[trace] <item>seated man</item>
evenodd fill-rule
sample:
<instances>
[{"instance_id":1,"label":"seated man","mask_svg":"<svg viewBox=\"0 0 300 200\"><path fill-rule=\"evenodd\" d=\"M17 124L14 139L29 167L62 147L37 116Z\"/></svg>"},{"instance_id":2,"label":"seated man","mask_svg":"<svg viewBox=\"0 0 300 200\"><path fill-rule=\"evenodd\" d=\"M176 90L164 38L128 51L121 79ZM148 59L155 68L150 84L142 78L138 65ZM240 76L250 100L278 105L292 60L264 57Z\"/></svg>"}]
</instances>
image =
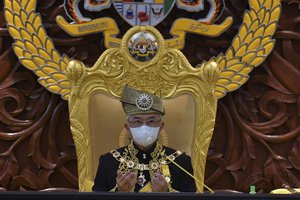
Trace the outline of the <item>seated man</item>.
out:
<instances>
[{"instance_id":1,"label":"seated man","mask_svg":"<svg viewBox=\"0 0 300 200\"><path fill-rule=\"evenodd\" d=\"M164 110L161 99L154 95L148 93L135 90L125 86L120 99L124 110L127 115L127 121L125 127L131 135L132 139L129 145L112 151L101 156L99 160L99 167L94 182L93 191L101 191L144 192L196 192L195 180L192 178L170 161L174 161L193 175L193 171L190 157L184 154L180 151L176 151L170 148L163 146L157 142L158 135L162 129L164 125L162 121L162 115L164 115Z\"/></svg>"}]
</instances>

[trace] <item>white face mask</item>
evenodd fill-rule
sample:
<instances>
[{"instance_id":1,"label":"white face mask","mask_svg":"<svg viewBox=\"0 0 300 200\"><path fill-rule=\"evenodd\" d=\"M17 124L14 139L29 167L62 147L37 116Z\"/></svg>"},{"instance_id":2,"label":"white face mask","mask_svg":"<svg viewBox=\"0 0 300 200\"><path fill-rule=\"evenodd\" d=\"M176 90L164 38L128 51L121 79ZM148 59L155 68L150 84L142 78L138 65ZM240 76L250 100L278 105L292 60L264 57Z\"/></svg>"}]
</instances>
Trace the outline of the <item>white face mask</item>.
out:
<instances>
[{"instance_id":1,"label":"white face mask","mask_svg":"<svg viewBox=\"0 0 300 200\"><path fill-rule=\"evenodd\" d=\"M150 127L146 125L141 126L136 128L130 128L132 135L134 141L138 144L144 147L146 147L152 144L156 141L160 127Z\"/></svg>"}]
</instances>

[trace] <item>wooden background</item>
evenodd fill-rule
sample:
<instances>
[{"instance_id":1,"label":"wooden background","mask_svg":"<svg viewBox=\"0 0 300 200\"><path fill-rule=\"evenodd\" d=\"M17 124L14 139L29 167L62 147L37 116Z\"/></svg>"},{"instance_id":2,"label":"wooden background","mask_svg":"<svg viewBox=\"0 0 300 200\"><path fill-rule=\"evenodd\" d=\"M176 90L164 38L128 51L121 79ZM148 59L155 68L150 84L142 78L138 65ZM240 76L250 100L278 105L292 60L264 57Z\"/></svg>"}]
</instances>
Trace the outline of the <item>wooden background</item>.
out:
<instances>
[{"instance_id":1,"label":"wooden background","mask_svg":"<svg viewBox=\"0 0 300 200\"><path fill-rule=\"evenodd\" d=\"M251 78L243 87L221 99L218 104L218 109L216 127L209 153L206 171L206 184L215 189L229 189L248 192L250 185L255 185L260 192L268 192L273 189L281 187L282 183L287 183L293 187L300 187L300 82L300 0L282 0L282 6L283 10L275 37L277 41L275 48L265 62L251 73ZM69 126L67 102L62 100L59 96L50 93L37 83L37 78L33 73L22 66L14 54L11 47L13 41L7 31L3 10L3 0L0 4L0 187L4 190L52 190L77 189L77 163L74 145ZM71 37L59 28L55 22L55 17L60 14L65 16L64 10L62 6L63 0L38 0L37 11L41 13L44 26L60 52L82 61L91 67L104 50L102 34L96 34L83 37ZM186 40L186 46L183 52L193 66L227 49L236 34L242 19L244 10L248 8L247 0L225 0L226 7L218 23L227 16L233 16L234 23L228 31L217 38L209 38L188 34ZM175 6L167 18L156 27L166 38L171 37L168 33L173 21L179 17L200 18L194 14L186 13ZM104 16L109 16L115 18L121 31L119 38L131 27L122 20L113 7L98 14L89 14L94 18Z\"/></svg>"}]
</instances>

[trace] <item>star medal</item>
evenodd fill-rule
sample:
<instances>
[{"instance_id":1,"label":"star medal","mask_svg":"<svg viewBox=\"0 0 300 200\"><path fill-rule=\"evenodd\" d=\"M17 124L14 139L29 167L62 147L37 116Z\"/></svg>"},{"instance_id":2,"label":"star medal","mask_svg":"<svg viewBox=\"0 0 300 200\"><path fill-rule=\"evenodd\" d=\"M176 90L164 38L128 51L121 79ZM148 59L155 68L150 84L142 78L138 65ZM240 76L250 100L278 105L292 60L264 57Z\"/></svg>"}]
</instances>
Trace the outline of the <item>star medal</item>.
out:
<instances>
[{"instance_id":1,"label":"star medal","mask_svg":"<svg viewBox=\"0 0 300 200\"><path fill-rule=\"evenodd\" d=\"M143 172L140 172L140 174L137 181L140 186L143 187L144 187L144 183L146 182L145 176L144 176Z\"/></svg>"}]
</instances>

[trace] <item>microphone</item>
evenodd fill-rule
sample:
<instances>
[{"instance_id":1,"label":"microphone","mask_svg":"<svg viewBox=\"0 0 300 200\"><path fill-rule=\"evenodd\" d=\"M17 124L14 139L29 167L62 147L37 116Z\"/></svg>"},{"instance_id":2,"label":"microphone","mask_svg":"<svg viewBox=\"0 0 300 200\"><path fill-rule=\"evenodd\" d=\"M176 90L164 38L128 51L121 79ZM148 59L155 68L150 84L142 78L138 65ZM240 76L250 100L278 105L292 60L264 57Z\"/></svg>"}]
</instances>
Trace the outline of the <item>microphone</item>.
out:
<instances>
[{"instance_id":1,"label":"microphone","mask_svg":"<svg viewBox=\"0 0 300 200\"><path fill-rule=\"evenodd\" d=\"M169 155L168 157L165 153L164 155L166 158L167 159L180 169L191 177L196 181L203 186L212 194L215 192L209 187L194 176L181 166L173 160L169 158Z\"/></svg>"}]
</instances>

